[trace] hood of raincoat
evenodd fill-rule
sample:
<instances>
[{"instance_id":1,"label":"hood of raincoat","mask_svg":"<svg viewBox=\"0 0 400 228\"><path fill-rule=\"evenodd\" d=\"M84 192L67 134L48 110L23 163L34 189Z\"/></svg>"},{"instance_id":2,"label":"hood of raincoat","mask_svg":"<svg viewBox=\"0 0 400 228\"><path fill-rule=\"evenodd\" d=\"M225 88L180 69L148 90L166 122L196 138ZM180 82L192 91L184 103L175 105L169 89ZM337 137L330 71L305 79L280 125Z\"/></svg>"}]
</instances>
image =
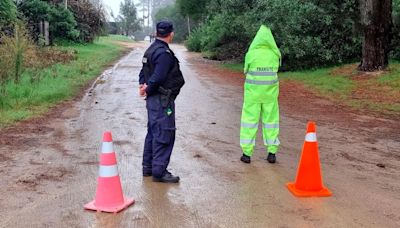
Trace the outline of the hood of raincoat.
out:
<instances>
[{"instance_id":1,"label":"hood of raincoat","mask_svg":"<svg viewBox=\"0 0 400 228\"><path fill-rule=\"evenodd\" d=\"M279 49L276 44L275 40L271 31L272 30L263 24L258 31L250 46L248 51L246 55L245 64L245 72L251 68L279 68L280 65L281 53Z\"/></svg>"}]
</instances>

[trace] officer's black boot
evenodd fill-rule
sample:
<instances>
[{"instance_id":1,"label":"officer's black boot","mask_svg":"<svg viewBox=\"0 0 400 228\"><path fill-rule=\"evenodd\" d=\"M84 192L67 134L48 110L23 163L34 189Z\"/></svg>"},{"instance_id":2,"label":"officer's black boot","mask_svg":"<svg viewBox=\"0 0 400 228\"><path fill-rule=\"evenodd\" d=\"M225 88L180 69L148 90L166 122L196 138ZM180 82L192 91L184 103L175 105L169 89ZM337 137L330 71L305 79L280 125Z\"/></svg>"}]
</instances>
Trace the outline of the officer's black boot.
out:
<instances>
[{"instance_id":1,"label":"officer's black boot","mask_svg":"<svg viewBox=\"0 0 400 228\"><path fill-rule=\"evenodd\" d=\"M163 176L159 178L160 177L154 177L153 175L153 182L171 183L178 183L180 180L179 176L175 176L170 173L171 172L166 171L166 172Z\"/></svg>"},{"instance_id":2,"label":"officer's black boot","mask_svg":"<svg viewBox=\"0 0 400 228\"><path fill-rule=\"evenodd\" d=\"M268 153L268 155L266 159L269 163L275 163L276 161L276 155L271 153Z\"/></svg>"},{"instance_id":3,"label":"officer's black boot","mask_svg":"<svg viewBox=\"0 0 400 228\"><path fill-rule=\"evenodd\" d=\"M245 163L250 163L251 161L250 157L244 154L242 155L240 160Z\"/></svg>"}]
</instances>

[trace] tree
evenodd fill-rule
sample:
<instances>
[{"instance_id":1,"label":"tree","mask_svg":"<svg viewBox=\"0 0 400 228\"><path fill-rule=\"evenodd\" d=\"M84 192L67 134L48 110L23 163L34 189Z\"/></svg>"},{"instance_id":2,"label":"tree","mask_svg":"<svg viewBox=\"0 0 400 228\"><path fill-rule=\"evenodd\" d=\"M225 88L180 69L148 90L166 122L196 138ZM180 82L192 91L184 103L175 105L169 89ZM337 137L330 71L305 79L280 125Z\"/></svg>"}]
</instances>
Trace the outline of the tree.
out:
<instances>
[{"instance_id":1,"label":"tree","mask_svg":"<svg viewBox=\"0 0 400 228\"><path fill-rule=\"evenodd\" d=\"M156 15L158 11L169 6L174 5L175 1L176 0L150 0L150 8L152 18L155 19L155 15Z\"/></svg>"},{"instance_id":2,"label":"tree","mask_svg":"<svg viewBox=\"0 0 400 228\"><path fill-rule=\"evenodd\" d=\"M138 0L138 4L137 5L139 8L139 12L141 12L142 19L140 21L143 28L145 28L145 24L147 24L147 31L143 32L147 33L151 32L152 22L154 23L157 19L156 20L156 15L158 11L166 7L174 4L175 0ZM149 20L152 19L151 21Z\"/></svg>"},{"instance_id":3,"label":"tree","mask_svg":"<svg viewBox=\"0 0 400 228\"><path fill-rule=\"evenodd\" d=\"M65 39L75 41L77 40L80 34L78 30L76 29L77 25L74 16L72 12L61 5L57 5L59 6L52 7L50 11L49 19L50 27L49 29L53 40L56 39Z\"/></svg>"},{"instance_id":4,"label":"tree","mask_svg":"<svg viewBox=\"0 0 400 228\"><path fill-rule=\"evenodd\" d=\"M393 20L394 24L393 31L392 43L391 47L392 51L392 57L398 60L400 60L400 0L393 0Z\"/></svg>"},{"instance_id":5,"label":"tree","mask_svg":"<svg viewBox=\"0 0 400 228\"><path fill-rule=\"evenodd\" d=\"M64 5L58 5L55 1L51 1L51 4L47 2L40 0L23 0L18 5L18 10L26 21L29 26L30 33L34 40L38 41L40 32L39 23L43 21L48 21L50 34L52 41L56 39L66 39L76 41L79 36L79 31L75 28L77 27L77 23L72 12L64 7Z\"/></svg>"},{"instance_id":6,"label":"tree","mask_svg":"<svg viewBox=\"0 0 400 228\"><path fill-rule=\"evenodd\" d=\"M360 59L362 43L358 28L359 15L358 0L255 0L218 0L206 2L205 10L198 11L202 14L200 26L193 30L186 43L189 49L206 52L208 57L222 60L231 59L242 60L247 48L262 23L271 28L283 55L282 60L282 70L288 70L304 69L353 62ZM193 0L178 0L177 3L192 4L187 13L193 16L196 11L193 7L197 1Z\"/></svg>"},{"instance_id":7,"label":"tree","mask_svg":"<svg viewBox=\"0 0 400 228\"><path fill-rule=\"evenodd\" d=\"M92 0L93 1L69 1L69 9L73 12L75 19L77 23L77 28L80 32L79 41L82 42L93 42L97 35L101 35L105 28L106 23L106 19L105 12L101 3L98 0L97 2Z\"/></svg>"},{"instance_id":8,"label":"tree","mask_svg":"<svg viewBox=\"0 0 400 228\"><path fill-rule=\"evenodd\" d=\"M48 3L40 0L26 0L24 1L20 1L17 6L18 6L18 10L21 14L23 18L26 22L31 36L35 41L38 41L40 33L39 23L43 21L49 21L50 19L49 14L50 16L51 7Z\"/></svg>"},{"instance_id":9,"label":"tree","mask_svg":"<svg viewBox=\"0 0 400 228\"><path fill-rule=\"evenodd\" d=\"M156 21L159 21L164 19L168 20L172 22L174 26L174 34L175 32L174 41L177 42L183 42L188 33L188 30L186 26L186 21L184 17L180 14L179 10L176 5L171 5L159 10L158 11L154 17Z\"/></svg>"},{"instance_id":10,"label":"tree","mask_svg":"<svg viewBox=\"0 0 400 228\"><path fill-rule=\"evenodd\" d=\"M192 26L194 23L195 25L199 24L207 13L207 6L210 1L211 0L195 0L197 1L191 0L176 0L176 4L178 9L179 9L180 14L186 17L187 18L187 22L188 32L190 35Z\"/></svg>"},{"instance_id":11,"label":"tree","mask_svg":"<svg viewBox=\"0 0 400 228\"><path fill-rule=\"evenodd\" d=\"M387 67L389 60L390 45L391 41L392 18L392 0L360 0L361 20L363 27L363 31L364 37L362 53L362 60L358 70L365 71L372 71L381 70Z\"/></svg>"},{"instance_id":12,"label":"tree","mask_svg":"<svg viewBox=\"0 0 400 228\"><path fill-rule=\"evenodd\" d=\"M175 0L151 0L151 3L152 11L157 12L158 10L174 4L175 2Z\"/></svg>"},{"instance_id":13,"label":"tree","mask_svg":"<svg viewBox=\"0 0 400 228\"><path fill-rule=\"evenodd\" d=\"M120 5L120 11L121 13L120 18L123 25L125 35L129 35L133 33L139 29L139 22L137 18L137 10L133 0L124 0Z\"/></svg>"},{"instance_id":14,"label":"tree","mask_svg":"<svg viewBox=\"0 0 400 228\"><path fill-rule=\"evenodd\" d=\"M193 18L194 20L198 20L202 18L201 17L207 13L206 10L207 2L208 4L209 0L177 0L176 3L180 11L183 16L187 16Z\"/></svg>"},{"instance_id":15,"label":"tree","mask_svg":"<svg viewBox=\"0 0 400 228\"><path fill-rule=\"evenodd\" d=\"M150 18L151 4L151 0L139 0L139 3L136 5L140 7L140 11L142 14L142 18L140 21L140 23L143 29L146 27L145 24L146 20L147 21L147 25L148 31L143 31L146 33L150 32Z\"/></svg>"}]
</instances>

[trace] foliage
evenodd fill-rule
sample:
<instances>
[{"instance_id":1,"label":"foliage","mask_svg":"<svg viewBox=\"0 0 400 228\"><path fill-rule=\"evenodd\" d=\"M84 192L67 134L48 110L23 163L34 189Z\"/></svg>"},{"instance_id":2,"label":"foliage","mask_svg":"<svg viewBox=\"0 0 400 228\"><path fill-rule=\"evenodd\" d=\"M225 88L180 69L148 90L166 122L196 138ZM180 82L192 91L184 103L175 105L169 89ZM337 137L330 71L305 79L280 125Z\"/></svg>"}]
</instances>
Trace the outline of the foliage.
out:
<instances>
[{"instance_id":1,"label":"foliage","mask_svg":"<svg viewBox=\"0 0 400 228\"><path fill-rule=\"evenodd\" d=\"M185 44L189 51L200 52L202 51L202 43L201 39L203 34L203 30L207 27L204 26L203 26L196 28L192 31L190 36L187 39L185 43Z\"/></svg>"},{"instance_id":2,"label":"foliage","mask_svg":"<svg viewBox=\"0 0 400 228\"><path fill-rule=\"evenodd\" d=\"M39 41L40 37L39 36L40 31L39 27L39 23L43 21L48 21L50 26L50 34L53 40L68 40L80 42L93 42L96 36L98 36L104 33L106 18L104 8L100 2L92 1L68 1L68 10L65 7L62 0L42 1L44 0L25 0L19 2L18 9L30 26L30 31L34 40Z\"/></svg>"},{"instance_id":3,"label":"foliage","mask_svg":"<svg viewBox=\"0 0 400 228\"><path fill-rule=\"evenodd\" d=\"M6 95L5 84L10 80L12 72L13 67L13 63L12 58L13 60L12 52L13 50L11 38L3 35L3 43L0 47L0 97L2 97ZM0 103L0 108L2 105L2 103Z\"/></svg>"},{"instance_id":4,"label":"foliage","mask_svg":"<svg viewBox=\"0 0 400 228\"><path fill-rule=\"evenodd\" d=\"M21 74L23 73L24 69L24 58L26 50L28 49L31 44L29 38L28 39L28 34L22 23L21 22L16 25L14 33L14 40L13 47L14 51L13 53L14 65L14 69L15 83L19 83L20 81Z\"/></svg>"},{"instance_id":5,"label":"foliage","mask_svg":"<svg viewBox=\"0 0 400 228\"><path fill-rule=\"evenodd\" d=\"M32 38L36 41L38 41L40 32L39 25L40 21L48 21L50 20L50 16L51 6L47 3L43 1L39 0L23 0L25 1L20 1L17 6L18 10L22 17L26 22Z\"/></svg>"},{"instance_id":6,"label":"foliage","mask_svg":"<svg viewBox=\"0 0 400 228\"><path fill-rule=\"evenodd\" d=\"M176 4L179 9L179 12L184 16L190 16L195 20L199 20L206 14L206 10L207 4L209 1L210 0L199 0L195 1L191 0L176 0Z\"/></svg>"},{"instance_id":7,"label":"foliage","mask_svg":"<svg viewBox=\"0 0 400 228\"><path fill-rule=\"evenodd\" d=\"M122 25L124 32L125 35L130 35L132 34L140 28L138 19L137 18L137 10L135 4L133 0L124 0L124 1L120 3L120 9L121 15L119 15L118 20Z\"/></svg>"},{"instance_id":8,"label":"foliage","mask_svg":"<svg viewBox=\"0 0 400 228\"><path fill-rule=\"evenodd\" d=\"M114 21L109 21L111 22L107 22L106 26L107 28L108 34L121 34L120 27L119 29L119 25L118 23Z\"/></svg>"},{"instance_id":9,"label":"foliage","mask_svg":"<svg viewBox=\"0 0 400 228\"><path fill-rule=\"evenodd\" d=\"M58 39L65 39L74 40L78 39L80 32L76 29L77 25L73 13L64 7L60 5L51 8L49 17L50 19L50 27L49 29L51 34L53 38Z\"/></svg>"},{"instance_id":10,"label":"foliage","mask_svg":"<svg viewBox=\"0 0 400 228\"><path fill-rule=\"evenodd\" d=\"M73 12L75 19L77 23L77 28L80 34L78 40L81 42L89 43L87 42L93 42L95 38L103 33L105 28L106 23L105 12L100 3L97 7L89 1L73 1L69 3L69 9Z\"/></svg>"},{"instance_id":11,"label":"foliage","mask_svg":"<svg viewBox=\"0 0 400 228\"><path fill-rule=\"evenodd\" d=\"M51 35L52 40L64 39L75 40L79 37L79 31L76 29L77 25L74 16L71 11L60 5L51 5L45 1L39 0L23 0L18 5L18 9L21 13L29 25L29 29L34 40L38 41L40 32L39 23L43 21L49 21L49 31Z\"/></svg>"},{"instance_id":12,"label":"foliage","mask_svg":"<svg viewBox=\"0 0 400 228\"><path fill-rule=\"evenodd\" d=\"M153 15L153 16L161 9L169 6L174 4L176 0L154 0L152 1L151 2L151 11ZM143 4L141 3L145 2L145 4L149 1L147 0L141 0L139 1L140 3L138 4Z\"/></svg>"},{"instance_id":13,"label":"foliage","mask_svg":"<svg viewBox=\"0 0 400 228\"><path fill-rule=\"evenodd\" d=\"M281 1L259 1L256 6L257 7L256 14L260 13L262 15L261 20L264 24L270 25L276 37L277 42L280 47L283 54L284 69L300 69L351 62L360 57L361 47L361 39L359 35L356 31L356 23L358 16L357 0L333 1L317 1L283 0ZM262 9L269 9L269 14L262 14Z\"/></svg>"},{"instance_id":14,"label":"foliage","mask_svg":"<svg viewBox=\"0 0 400 228\"><path fill-rule=\"evenodd\" d=\"M158 21L165 19L170 21L173 23L174 27L174 34L175 32L174 41L177 42L183 42L188 33L187 23L185 18L180 14L176 5L170 5L158 11L155 16L155 20Z\"/></svg>"},{"instance_id":15,"label":"foliage","mask_svg":"<svg viewBox=\"0 0 400 228\"><path fill-rule=\"evenodd\" d=\"M1 29L6 26L11 22L14 22L16 18L16 8L15 4L13 0L1 0L0 3L0 29Z\"/></svg>"},{"instance_id":16,"label":"foliage","mask_svg":"<svg viewBox=\"0 0 400 228\"><path fill-rule=\"evenodd\" d=\"M42 113L61 101L68 99L76 95L81 88L94 78L98 76L109 63L114 61L120 56L125 48L115 43L115 40L120 40L120 37L108 36L110 37L102 37L91 44L86 45L78 44L70 44L66 46L57 47L62 55L73 52L76 57L73 61L59 62L45 68L28 68L22 75L20 83L16 85L13 81L9 81L5 85L7 96L0 96L0 104L6 104L0 107L0 127L7 125L19 120L28 118ZM32 80L32 78L37 78L40 80Z\"/></svg>"},{"instance_id":17,"label":"foliage","mask_svg":"<svg viewBox=\"0 0 400 228\"><path fill-rule=\"evenodd\" d=\"M262 0L221 0L208 2L206 11L208 20L188 38L187 45L190 50L199 50L213 53L213 58L222 59L243 58L247 48L262 23L270 27L283 54L283 69L298 69L337 64L353 61L361 55L361 39L357 32L358 6L356 0L335 1L321 0L272 0L268 1ZM186 0L185 2L194 0Z\"/></svg>"},{"instance_id":18,"label":"foliage","mask_svg":"<svg viewBox=\"0 0 400 228\"><path fill-rule=\"evenodd\" d=\"M32 47L28 34L23 23L18 21L15 26L14 31L14 35L11 36L5 35L2 36L2 45L0 45L0 54L1 58L0 63L0 75L1 93L4 97L5 94L4 85L8 82L13 79L15 83L19 83L22 74L25 66L24 62L26 51L27 49Z\"/></svg>"}]
</instances>

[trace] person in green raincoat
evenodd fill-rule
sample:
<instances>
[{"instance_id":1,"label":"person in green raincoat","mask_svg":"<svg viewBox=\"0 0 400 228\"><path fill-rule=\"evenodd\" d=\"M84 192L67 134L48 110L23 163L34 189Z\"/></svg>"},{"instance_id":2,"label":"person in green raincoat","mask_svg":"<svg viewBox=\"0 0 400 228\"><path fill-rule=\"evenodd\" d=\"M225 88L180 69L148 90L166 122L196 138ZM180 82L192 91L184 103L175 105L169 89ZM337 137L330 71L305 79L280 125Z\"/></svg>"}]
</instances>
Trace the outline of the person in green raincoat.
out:
<instances>
[{"instance_id":1,"label":"person in green raincoat","mask_svg":"<svg viewBox=\"0 0 400 228\"><path fill-rule=\"evenodd\" d=\"M244 87L244 100L241 120L240 139L240 143L243 153L241 161L245 163L250 163L254 148L261 115L264 144L268 153L266 160L271 163L276 163L276 154L278 151L280 143L278 138L279 132L279 108L278 104L279 84L277 72L280 66L281 54L275 42L274 38L270 29L264 25L262 25L256 35L250 46L245 58L244 72L246 76Z\"/></svg>"}]
</instances>

